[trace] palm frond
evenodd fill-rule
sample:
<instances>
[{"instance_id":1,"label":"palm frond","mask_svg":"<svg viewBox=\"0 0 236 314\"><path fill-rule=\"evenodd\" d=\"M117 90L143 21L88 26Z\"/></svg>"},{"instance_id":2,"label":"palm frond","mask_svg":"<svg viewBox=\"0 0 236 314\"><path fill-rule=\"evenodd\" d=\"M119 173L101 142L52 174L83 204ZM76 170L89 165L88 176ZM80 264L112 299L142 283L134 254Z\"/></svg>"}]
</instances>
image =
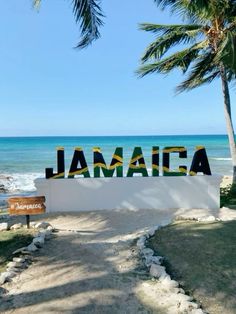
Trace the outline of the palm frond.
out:
<instances>
[{"instance_id":1,"label":"palm frond","mask_svg":"<svg viewBox=\"0 0 236 314\"><path fill-rule=\"evenodd\" d=\"M140 23L142 24L139 24L139 29L142 30L152 32L156 34L163 33L163 34L167 34L173 32L186 32L186 33L194 31L199 31L202 29L202 25L191 24L187 25L179 24L175 25L171 25L165 24L166 25L160 24L144 23Z\"/></svg>"},{"instance_id":2,"label":"palm frond","mask_svg":"<svg viewBox=\"0 0 236 314\"><path fill-rule=\"evenodd\" d=\"M188 32L180 32L182 31L176 32L174 31L166 34L157 38L157 40L152 43L148 46L141 59L143 63L150 59L159 59L171 48L181 43L185 44L189 43L194 42L199 32L198 28L197 30L193 30Z\"/></svg>"},{"instance_id":3,"label":"palm frond","mask_svg":"<svg viewBox=\"0 0 236 314\"><path fill-rule=\"evenodd\" d=\"M162 60L155 62L142 66L138 69L137 74L142 77L148 74L156 72L165 74L176 68L180 68L183 72L184 73L187 71L191 63L198 57L199 53L204 45L205 45L205 42L201 42L196 44L191 47L175 53L168 57L162 59Z\"/></svg>"},{"instance_id":4,"label":"palm frond","mask_svg":"<svg viewBox=\"0 0 236 314\"><path fill-rule=\"evenodd\" d=\"M75 48L84 48L100 37L100 33L99 28L104 24L103 21L104 15L101 8L99 0L72 0L73 11L76 23L78 23L80 28L82 39ZM39 8L40 4L41 4L41 0L32 0L34 8Z\"/></svg>"},{"instance_id":5,"label":"palm frond","mask_svg":"<svg viewBox=\"0 0 236 314\"><path fill-rule=\"evenodd\" d=\"M169 7L173 13L176 13L184 19L188 19L194 23L205 22L210 19L214 16L218 16L223 15L227 11L234 1L228 0L191 0L154 0L155 3L163 9Z\"/></svg>"},{"instance_id":6,"label":"palm frond","mask_svg":"<svg viewBox=\"0 0 236 314\"><path fill-rule=\"evenodd\" d=\"M198 57L197 61L195 63L192 67L191 71L187 79L182 82L177 88L178 92L181 92L185 90L189 90L201 85L209 75L210 78L213 73L217 73L220 74L219 67L216 62L215 59L215 54L213 54L210 50L209 52L202 55Z\"/></svg>"},{"instance_id":7,"label":"palm frond","mask_svg":"<svg viewBox=\"0 0 236 314\"><path fill-rule=\"evenodd\" d=\"M37 9L38 9L41 3L41 0L33 0L33 7Z\"/></svg>"},{"instance_id":8,"label":"palm frond","mask_svg":"<svg viewBox=\"0 0 236 314\"><path fill-rule=\"evenodd\" d=\"M236 73L232 71L230 70L232 69L226 69L226 77L228 82L232 82L231 81L236 79Z\"/></svg>"},{"instance_id":9,"label":"palm frond","mask_svg":"<svg viewBox=\"0 0 236 314\"><path fill-rule=\"evenodd\" d=\"M227 31L224 38L220 44L217 51L216 58L217 62L224 64L226 68L230 68L235 74L236 72L236 32L234 31Z\"/></svg>"},{"instance_id":10,"label":"palm frond","mask_svg":"<svg viewBox=\"0 0 236 314\"><path fill-rule=\"evenodd\" d=\"M154 0L154 2L162 8L169 7L172 11L190 19L195 22L191 24L175 25L163 25L146 23L139 25L142 30L154 33L158 38L148 46L141 60L144 63L150 62L151 63L142 65L137 72L139 76L144 76L151 73L157 73L166 74L174 69L179 68L185 73L189 72L187 77L177 88L178 92L192 89L211 82L216 78L220 76L220 70L223 65L226 72L227 82L236 79L236 0ZM167 57L165 55L173 46L194 43L191 47L175 53ZM202 39L199 35L205 38L198 44L196 40Z\"/></svg>"},{"instance_id":11,"label":"palm frond","mask_svg":"<svg viewBox=\"0 0 236 314\"><path fill-rule=\"evenodd\" d=\"M82 40L78 43L77 48L85 48L95 40L99 38L100 36L99 28L103 25L103 21L102 19L104 16L102 10L100 6L100 1L94 0L73 0L73 11L75 18L76 22L79 23L81 32Z\"/></svg>"},{"instance_id":12,"label":"palm frond","mask_svg":"<svg viewBox=\"0 0 236 314\"><path fill-rule=\"evenodd\" d=\"M187 80L183 81L180 85L178 85L176 89L176 93L180 93L185 91L189 91L193 89L201 86L205 84L209 84L215 79L220 76L220 72L221 71L217 70L216 71L209 75L201 78L200 77L196 78L193 80Z\"/></svg>"},{"instance_id":13,"label":"palm frond","mask_svg":"<svg viewBox=\"0 0 236 314\"><path fill-rule=\"evenodd\" d=\"M172 5L177 1L173 0L154 0L155 3L159 6L160 5L164 7L170 5Z\"/></svg>"},{"instance_id":14,"label":"palm frond","mask_svg":"<svg viewBox=\"0 0 236 314\"><path fill-rule=\"evenodd\" d=\"M167 8L165 7L169 7L173 10L171 11L182 11L183 9L186 11L191 12L195 12L199 10L203 11L204 10L209 10L209 0L190 0L192 1L186 0L154 0L155 3L163 9Z\"/></svg>"}]
</instances>

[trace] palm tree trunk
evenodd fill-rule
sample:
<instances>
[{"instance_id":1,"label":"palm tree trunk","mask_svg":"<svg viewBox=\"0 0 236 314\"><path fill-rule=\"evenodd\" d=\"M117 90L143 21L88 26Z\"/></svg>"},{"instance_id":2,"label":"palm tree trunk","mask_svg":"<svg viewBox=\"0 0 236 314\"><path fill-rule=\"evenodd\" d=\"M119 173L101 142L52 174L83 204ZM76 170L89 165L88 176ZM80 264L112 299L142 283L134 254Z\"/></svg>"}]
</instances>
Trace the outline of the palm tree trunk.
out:
<instances>
[{"instance_id":1,"label":"palm tree trunk","mask_svg":"<svg viewBox=\"0 0 236 314\"><path fill-rule=\"evenodd\" d=\"M232 120L231 115L231 109L230 96L229 92L228 83L224 66L222 64L220 68L220 69L222 85L222 89L224 98L224 112L226 121L226 125L229 142L229 145L232 159L233 167L233 184L236 184L236 150L235 137Z\"/></svg>"}]
</instances>

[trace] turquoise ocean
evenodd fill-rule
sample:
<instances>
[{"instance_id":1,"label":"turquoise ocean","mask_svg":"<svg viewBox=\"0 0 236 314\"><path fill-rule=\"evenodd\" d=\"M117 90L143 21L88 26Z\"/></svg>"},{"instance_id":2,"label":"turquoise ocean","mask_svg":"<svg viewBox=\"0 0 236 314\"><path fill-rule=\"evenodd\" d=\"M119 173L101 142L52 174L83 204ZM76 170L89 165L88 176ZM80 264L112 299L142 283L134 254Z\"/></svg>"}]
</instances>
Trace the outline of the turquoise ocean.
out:
<instances>
[{"instance_id":1,"label":"turquoise ocean","mask_svg":"<svg viewBox=\"0 0 236 314\"><path fill-rule=\"evenodd\" d=\"M205 146L212 174L232 175L232 165L227 136L225 135L175 135L171 136L99 136L77 137L10 137L0 138L0 206L4 205L8 197L14 195L29 195L35 192L34 179L45 176L45 168L54 168L56 172L56 148L60 146L65 148L65 157L67 171L70 166L75 147L82 147L89 167L91 176L93 176L93 157L92 148L97 146L101 148L106 163L110 164L111 159L116 147L123 147L124 161L124 177L126 174L126 170L133 151L134 147L139 146L142 148L147 168L151 172L151 158L152 146L159 146L161 151L166 146L182 146L186 147L188 154L188 159L179 159L177 154L171 154L170 166L171 170L176 170L179 164L185 164L189 169L196 146ZM160 165L162 163L160 154Z\"/></svg>"}]
</instances>

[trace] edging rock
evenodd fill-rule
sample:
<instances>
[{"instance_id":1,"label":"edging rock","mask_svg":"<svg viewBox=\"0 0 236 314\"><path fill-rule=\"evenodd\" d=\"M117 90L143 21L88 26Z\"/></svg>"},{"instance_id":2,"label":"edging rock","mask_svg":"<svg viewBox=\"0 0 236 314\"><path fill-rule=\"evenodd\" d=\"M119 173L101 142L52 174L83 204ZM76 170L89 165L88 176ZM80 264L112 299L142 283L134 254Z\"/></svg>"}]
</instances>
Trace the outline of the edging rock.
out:
<instances>
[{"instance_id":1,"label":"edging rock","mask_svg":"<svg viewBox=\"0 0 236 314\"><path fill-rule=\"evenodd\" d=\"M212 215L205 216L197 218L195 217L190 217L180 216L182 215L175 217L175 221L187 221L204 222L208 223L211 222L218 222L223 220Z\"/></svg>"},{"instance_id":2,"label":"edging rock","mask_svg":"<svg viewBox=\"0 0 236 314\"><path fill-rule=\"evenodd\" d=\"M41 236L37 236L39 237L35 237L33 240L33 244L39 248L40 248L44 245L45 239L45 237Z\"/></svg>"},{"instance_id":3,"label":"edging rock","mask_svg":"<svg viewBox=\"0 0 236 314\"><path fill-rule=\"evenodd\" d=\"M137 242L137 246L140 251L140 253L144 260L144 262L149 271L150 276L158 281L162 285L164 290L170 291L170 293L175 293L177 302L175 308L171 309L173 313L199 314L206 314L199 306L197 303L192 301L192 297L186 295L184 290L179 287L179 283L176 281L171 279L170 275L166 271L165 267L162 264L164 258L160 256L154 256L155 252L150 248L146 247L146 243L147 239L155 234L155 232L162 226L155 226L150 229L147 233L139 238ZM204 221L213 221L213 217L209 218Z\"/></svg>"},{"instance_id":4,"label":"edging rock","mask_svg":"<svg viewBox=\"0 0 236 314\"><path fill-rule=\"evenodd\" d=\"M23 227L23 224L22 223L18 223L13 225L10 227L10 230L15 230L19 229Z\"/></svg>"},{"instance_id":5,"label":"edging rock","mask_svg":"<svg viewBox=\"0 0 236 314\"><path fill-rule=\"evenodd\" d=\"M54 228L48 223L44 222L36 224L31 224L36 228L40 228L39 232L35 235L32 241L28 246L20 248L16 250L12 253L13 255L20 254L18 253L23 254L19 257L13 257L12 261L8 262L6 266L6 271L1 273L0 274L0 286L7 282L11 281L13 277L17 276L17 275L25 269L29 267L33 260L32 253L38 250L44 245L45 241L50 239L54 230ZM9 227L7 223L3 223L7 224L7 228Z\"/></svg>"},{"instance_id":6,"label":"edging rock","mask_svg":"<svg viewBox=\"0 0 236 314\"><path fill-rule=\"evenodd\" d=\"M0 223L0 231L4 231L9 230L9 226L8 222L2 222L4 223Z\"/></svg>"},{"instance_id":7,"label":"edging rock","mask_svg":"<svg viewBox=\"0 0 236 314\"><path fill-rule=\"evenodd\" d=\"M26 247L26 250L30 252L34 252L38 250L38 247L32 242L31 244Z\"/></svg>"},{"instance_id":8,"label":"edging rock","mask_svg":"<svg viewBox=\"0 0 236 314\"><path fill-rule=\"evenodd\" d=\"M198 222L214 222L219 220L215 220L217 219L212 215L208 216L207 216L200 218L197 219Z\"/></svg>"},{"instance_id":9,"label":"edging rock","mask_svg":"<svg viewBox=\"0 0 236 314\"><path fill-rule=\"evenodd\" d=\"M50 223L46 222L40 222L36 224L35 224L34 228L39 229L47 229L48 227L52 227Z\"/></svg>"},{"instance_id":10,"label":"edging rock","mask_svg":"<svg viewBox=\"0 0 236 314\"><path fill-rule=\"evenodd\" d=\"M11 270L4 272L0 274L0 285L4 284L6 282L10 281L11 279L12 278L17 275L17 273L13 271L9 271Z\"/></svg>"},{"instance_id":11,"label":"edging rock","mask_svg":"<svg viewBox=\"0 0 236 314\"><path fill-rule=\"evenodd\" d=\"M14 257L13 259L13 263L14 262L24 263L26 259L22 257Z\"/></svg>"}]
</instances>

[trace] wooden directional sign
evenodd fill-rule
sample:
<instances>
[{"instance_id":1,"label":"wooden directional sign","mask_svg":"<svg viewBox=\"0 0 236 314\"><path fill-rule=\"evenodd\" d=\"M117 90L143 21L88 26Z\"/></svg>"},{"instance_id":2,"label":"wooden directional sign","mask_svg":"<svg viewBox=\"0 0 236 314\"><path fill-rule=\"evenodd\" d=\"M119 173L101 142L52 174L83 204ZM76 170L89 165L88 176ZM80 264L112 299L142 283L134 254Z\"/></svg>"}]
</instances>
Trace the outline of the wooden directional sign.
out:
<instances>
[{"instance_id":1,"label":"wooden directional sign","mask_svg":"<svg viewBox=\"0 0 236 314\"><path fill-rule=\"evenodd\" d=\"M45 213L46 206L44 205L45 201L45 197L43 196L36 196L34 197L13 197L8 199L9 206L8 210L10 215L32 215Z\"/></svg>"}]
</instances>

